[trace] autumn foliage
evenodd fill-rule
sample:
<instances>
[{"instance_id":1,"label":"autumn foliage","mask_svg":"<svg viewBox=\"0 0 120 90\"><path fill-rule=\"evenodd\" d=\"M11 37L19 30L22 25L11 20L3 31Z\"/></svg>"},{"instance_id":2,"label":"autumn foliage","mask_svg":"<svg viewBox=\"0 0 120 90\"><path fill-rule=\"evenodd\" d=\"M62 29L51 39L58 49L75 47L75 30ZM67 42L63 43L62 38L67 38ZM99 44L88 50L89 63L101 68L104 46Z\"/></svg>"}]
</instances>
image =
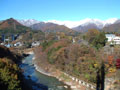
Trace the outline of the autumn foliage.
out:
<instances>
[{"instance_id":1,"label":"autumn foliage","mask_svg":"<svg viewBox=\"0 0 120 90\"><path fill-rule=\"evenodd\" d=\"M13 52L12 54L9 49L3 46L0 46L0 90L21 90L22 88L21 87L20 80L20 76L19 78L20 74L20 70L17 64L15 63L17 58L15 54L14 56Z\"/></svg>"},{"instance_id":2,"label":"autumn foliage","mask_svg":"<svg viewBox=\"0 0 120 90\"><path fill-rule=\"evenodd\" d=\"M117 59L116 62L116 68L119 69L120 69L120 59Z\"/></svg>"},{"instance_id":3,"label":"autumn foliage","mask_svg":"<svg viewBox=\"0 0 120 90\"><path fill-rule=\"evenodd\" d=\"M108 63L111 67L113 65L114 57L112 56L108 56Z\"/></svg>"},{"instance_id":4,"label":"autumn foliage","mask_svg":"<svg viewBox=\"0 0 120 90\"><path fill-rule=\"evenodd\" d=\"M97 57L96 53L96 50L94 48L81 44L75 44L71 43L68 39L62 39L58 41L56 41L51 43L51 41L45 44L41 44L43 45L39 48L36 48L36 54L38 54L36 62L37 64L39 63L40 65L46 62L50 62L48 63L54 65L57 69L61 69L60 70L65 72L73 76L75 76L79 78L81 77L86 79L87 80L91 82L96 82L96 72L94 72L98 69L100 65L99 66L99 61L95 58ZM43 48L44 50L41 49ZM37 52L38 51L40 52Z\"/></svg>"}]
</instances>

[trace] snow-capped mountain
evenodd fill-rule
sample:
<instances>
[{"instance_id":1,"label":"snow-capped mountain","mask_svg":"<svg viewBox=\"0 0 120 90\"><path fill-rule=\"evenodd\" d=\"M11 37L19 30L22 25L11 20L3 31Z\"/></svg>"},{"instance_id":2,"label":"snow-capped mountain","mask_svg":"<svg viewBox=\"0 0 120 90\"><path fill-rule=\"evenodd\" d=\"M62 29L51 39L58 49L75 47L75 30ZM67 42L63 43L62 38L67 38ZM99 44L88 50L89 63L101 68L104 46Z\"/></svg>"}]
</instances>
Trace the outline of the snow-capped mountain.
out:
<instances>
[{"instance_id":1,"label":"snow-capped mountain","mask_svg":"<svg viewBox=\"0 0 120 90\"><path fill-rule=\"evenodd\" d=\"M118 19L117 18L107 19L109 20L105 20L93 19L88 18L78 21L64 21L50 20L45 22L50 22L55 23L60 25L64 25L70 28L73 28L79 26L87 26L89 24L94 24L98 26L96 27L102 28L106 25L112 24L116 22Z\"/></svg>"},{"instance_id":2,"label":"snow-capped mountain","mask_svg":"<svg viewBox=\"0 0 120 90\"><path fill-rule=\"evenodd\" d=\"M69 28L74 30L81 31L82 30L83 31L87 31L89 29L94 29L92 28L97 29L103 29L105 27L115 23L119 23L120 21L120 20L116 18L112 18L107 20L93 19L88 18L78 21L60 21L56 20L42 21L38 21L33 19L23 20L19 20L17 21L24 25L30 27L34 25L35 24L39 23L40 26L42 26L42 23L51 23L61 25L63 25Z\"/></svg>"},{"instance_id":3,"label":"snow-capped mountain","mask_svg":"<svg viewBox=\"0 0 120 90\"><path fill-rule=\"evenodd\" d=\"M98 26L96 27L102 28L106 25L109 25L114 23L118 20L120 19L115 18L107 19L109 20L105 20L93 19L88 18L78 21L61 21L55 20L41 21L47 23L49 23L47 22L56 24L60 25L64 25L68 27L68 28L72 28L82 25L80 26L85 26L89 24L94 24ZM27 20L17 20L17 21L26 26L30 26L37 23L40 23L40 21L33 19L29 19Z\"/></svg>"},{"instance_id":4,"label":"snow-capped mountain","mask_svg":"<svg viewBox=\"0 0 120 90\"><path fill-rule=\"evenodd\" d=\"M118 20L119 22L119 19L113 18L112 19L104 20L104 21L97 19L87 19L86 22L85 22L82 24L76 27L72 28L74 30L82 32L85 32L89 29L102 29L107 26L111 25L117 22Z\"/></svg>"},{"instance_id":5,"label":"snow-capped mountain","mask_svg":"<svg viewBox=\"0 0 120 90\"><path fill-rule=\"evenodd\" d=\"M17 21L25 26L29 26L28 27L34 24L39 23L41 22L34 19L27 19L29 20L25 19L27 20L17 20Z\"/></svg>"}]
</instances>

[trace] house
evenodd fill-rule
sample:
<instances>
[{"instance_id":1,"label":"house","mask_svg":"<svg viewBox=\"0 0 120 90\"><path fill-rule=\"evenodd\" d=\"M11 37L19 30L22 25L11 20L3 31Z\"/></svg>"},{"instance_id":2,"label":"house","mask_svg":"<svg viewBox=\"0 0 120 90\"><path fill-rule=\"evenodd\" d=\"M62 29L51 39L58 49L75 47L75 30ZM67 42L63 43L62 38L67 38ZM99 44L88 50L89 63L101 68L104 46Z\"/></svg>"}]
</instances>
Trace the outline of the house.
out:
<instances>
[{"instance_id":1,"label":"house","mask_svg":"<svg viewBox=\"0 0 120 90\"><path fill-rule=\"evenodd\" d=\"M120 37L119 36L115 36L117 37L114 37L113 42L114 40L114 44L120 44Z\"/></svg>"},{"instance_id":2,"label":"house","mask_svg":"<svg viewBox=\"0 0 120 90\"><path fill-rule=\"evenodd\" d=\"M73 37L72 42L75 43L75 39Z\"/></svg>"},{"instance_id":3,"label":"house","mask_svg":"<svg viewBox=\"0 0 120 90\"><path fill-rule=\"evenodd\" d=\"M4 45L5 44L1 42L0 45Z\"/></svg>"},{"instance_id":4,"label":"house","mask_svg":"<svg viewBox=\"0 0 120 90\"><path fill-rule=\"evenodd\" d=\"M112 41L115 36L115 34L107 34L105 35L108 40L108 42Z\"/></svg>"},{"instance_id":5,"label":"house","mask_svg":"<svg viewBox=\"0 0 120 90\"><path fill-rule=\"evenodd\" d=\"M32 47L39 46L40 44L40 42L39 41L35 41L33 42L32 43Z\"/></svg>"},{"instance_id":6,"label":"house","mask_svg":"<svg viewBox=\"0 0 120 90\"><path fill-rule=\"evenodd\" d=\"M11 47L11 44L5 44L6 47L9 48Z\"/></svg>"},{"instance_id":7,"label":"house","mask_svg":"<svg viewBox=\"0 0 120 90\"><path fill-rule=\"evenodd\" d=\"M22 46L22 43L20 42L16 42L13 46L17 47L18 46Z\"/></svg>"},{"instance_id":8,"label":"house","mask_svg":"<svg viewBox=\"0 0 120 90\"><path fill-rule=\"evenodd\" d=\"M108 40L107 41L111 43L109 44L120 44L120 36L118 36L114 34L107 34L105 35Z\"/></svg>"}]
</instances>

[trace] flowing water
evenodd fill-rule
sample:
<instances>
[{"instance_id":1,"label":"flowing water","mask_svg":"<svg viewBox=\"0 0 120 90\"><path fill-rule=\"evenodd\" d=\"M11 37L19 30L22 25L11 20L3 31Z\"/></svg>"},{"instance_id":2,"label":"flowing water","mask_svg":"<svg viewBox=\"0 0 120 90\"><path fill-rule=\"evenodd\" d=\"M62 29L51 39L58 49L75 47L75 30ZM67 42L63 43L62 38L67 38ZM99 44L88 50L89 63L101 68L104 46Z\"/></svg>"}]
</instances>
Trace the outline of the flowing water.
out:
<instances>
[{"instance_id":1,"label":"flowing water","mask_svg":"<svg viewBox=\"0 0 120 90\"><path fill-rule=\"evenodd\" d=\"M20 65L19 65L21 69L25 70L24 71L23 74L25 78L27 81L26 83L32 88L34 89L32 90L70 90L70 89L63 87L66 86L66 85L61 82L57 79L53 77L47 76L35 70L35 67L33 66L32 59L34 55L35 54L32 54L27 57L25 58L24 59Z\"/></svg>"}]
</instances>

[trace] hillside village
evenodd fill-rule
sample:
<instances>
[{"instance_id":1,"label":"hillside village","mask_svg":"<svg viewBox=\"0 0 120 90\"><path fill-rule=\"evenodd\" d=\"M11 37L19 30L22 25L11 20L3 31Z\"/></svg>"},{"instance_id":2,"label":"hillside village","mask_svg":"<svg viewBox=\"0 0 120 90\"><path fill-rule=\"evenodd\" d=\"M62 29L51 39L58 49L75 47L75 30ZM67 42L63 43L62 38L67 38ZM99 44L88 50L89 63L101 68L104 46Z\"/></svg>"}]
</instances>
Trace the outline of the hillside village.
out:
<instances>
[{"instance_id":1,"label":"hillside village","mask_svg":"<svg viewBox=\"0 0 120 90\"><path fill-rule=\"evenodd\" d=\"M0 43L1 41L0 45L3 45L9 48L12 47L20 47L24 46L24 43L18 40L22 39L22 36L15 35L17 36L15 37L14 35L10 35L12 36L10 37L5 38L5 35L3 35L2 34L1 39ZM31 43L31 47L39 46L40 44L40 42L39 41L35 41Z\"/></svg>"},{"instance_id":2,"label":"hillside village","mask_svg":"<svg viewBox=\"0 0 120 90\"><path fill-rule=\"evenodd\" d=\"M0 0L0 90L120 90L120 0Z\"/></svg>"},{"instance_id":3,"label":"hillside village","mask_svg":"<svg viewBox=\"0 0 120 90\"><path fill-rule=\"evenodd\" d=\"M88 88L88 86L92 87L92 89L100 88L104 87L101 85L104 84L105 86L105 90L109 90L106 88L119 88L118 83L119 85L120 81L116 79L116 78L120 79L119 75L117 73L119 72L120 66L120 48L119 50L120 44L120 38L119 33L109 32L104 32L100 30L94 29L89 29L87 32L83 33L78 32L67 28L62 26L50 24L51 25L55 27L53 28L52 26L52 28L48 26L46 28L48 29L40 30L34 30L29 27L24 26L15 20L16 19L11 18L4 21L0 24L0 45L4 46L8 48L13 51L17 50L21 52L20 54L24 54L23 52L28 49L33 50L35 57L34 63L37 68L42 68L45 72L50 73L51 73L53 77L55 77L68 84L69 85L68 81L71 82L70 86L79 90L81 88ZM117 77L112 81L108 79L110 79L114 77ZM102 78L106 82L102 82L102 81L98 83ZM110 85L109 83L112 83L113 87L109 87ZM100 77L100 80L99 80L95 77ZM11 26L15 24L16 22L16 26ZM107 84L106 80L109 81ZM85 82L84 84L80 82ZM7 27L2 27L5 26ZM22 30L24 31L19 31ZM101 74L104 73L106 74ZM81 87L78 86L80 85Z\"/></svg>"}]
</instances>

